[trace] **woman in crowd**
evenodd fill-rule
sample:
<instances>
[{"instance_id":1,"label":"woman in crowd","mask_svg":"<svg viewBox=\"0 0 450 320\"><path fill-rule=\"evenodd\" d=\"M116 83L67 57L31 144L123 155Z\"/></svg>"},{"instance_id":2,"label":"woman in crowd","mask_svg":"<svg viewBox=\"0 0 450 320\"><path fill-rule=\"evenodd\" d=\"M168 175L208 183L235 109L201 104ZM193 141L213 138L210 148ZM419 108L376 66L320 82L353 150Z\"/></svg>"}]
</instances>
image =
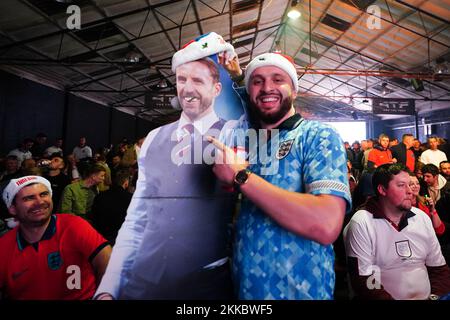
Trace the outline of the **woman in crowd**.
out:
<instances>
[{"instance_id":1,"label":"woman in crowd","mask_svg":"<svg viewBox=\"0 0 450 320\"><path fill-rule=\"evenodd\" d=\"M441 220L435 208L435 204L433 200L429 197L425 196L423 197L419 195L420 188L420 184L418 178L414 174L410 174L410 187L412 191L412 205L420 209L426 213L430 217L437 236L442 236L445 231L445 224Z\"/></svg>"}]
</instances>

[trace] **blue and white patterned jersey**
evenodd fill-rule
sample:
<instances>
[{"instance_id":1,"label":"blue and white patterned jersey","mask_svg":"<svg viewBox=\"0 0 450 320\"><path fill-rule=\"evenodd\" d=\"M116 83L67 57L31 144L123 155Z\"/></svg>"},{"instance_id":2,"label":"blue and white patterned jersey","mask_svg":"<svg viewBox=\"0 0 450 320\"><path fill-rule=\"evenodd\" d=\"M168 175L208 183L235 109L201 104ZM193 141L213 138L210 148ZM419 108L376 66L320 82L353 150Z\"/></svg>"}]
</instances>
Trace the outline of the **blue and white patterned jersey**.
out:
<instances>
[{"instance_id":1,"label":"blue and white patterned jersey","mask_svg":"<svg viewBox=\"0 0 450 320\"><path fill-rule=\"evenodd\" d=\"M234 247L233 270L240 299L332 299L335 281L334 270L334 254L332 245L325 246L297 235L280 226L245 197L237 222ZM267 142L268 158L250 162L249 170L273 184L288 191L318 195L325 194L339 196L347 201L347 213L351 207L351 200L347 176L346 155L341 138L334 129L319 122L304 120L297 113L279 127L279 136L274 136ZM270 155L271 143L277 144Z\"/></svg>"}]
</instances>

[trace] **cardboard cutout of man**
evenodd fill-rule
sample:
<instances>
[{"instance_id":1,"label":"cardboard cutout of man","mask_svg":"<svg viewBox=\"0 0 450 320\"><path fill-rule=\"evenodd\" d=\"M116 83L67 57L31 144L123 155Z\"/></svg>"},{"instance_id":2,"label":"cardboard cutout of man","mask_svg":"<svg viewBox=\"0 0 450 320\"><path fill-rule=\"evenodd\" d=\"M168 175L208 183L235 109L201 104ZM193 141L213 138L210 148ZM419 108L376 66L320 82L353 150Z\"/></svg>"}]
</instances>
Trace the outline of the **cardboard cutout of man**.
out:
<instances>
[{"instance_id":1,"label":"cardboard cutout of man","mask_svg":"<svg viewBox=\"0 0 450 320\"><path fill-rule=\"evenodd\" d=\"M139 167L139 177L135 194L129 207L126 219L119 232L109 265L96 295L96 299L232 299L232 289L228 259L229 254L228 237L236 195L224 189L212 172L212 161L207 164L204 157L205 149L210 146L205 137L209 135L218 136L226 121L219 118L214 109L216 99L224 89L220 81L220 69L210 56L222 52L231 57L235 55L233 47L215 33L210 33L191 42L173 56L172 69L176 74L178 102L183 111L179 120L151 131L142 146L138 161Z\"/></svg>"}]
</instances>

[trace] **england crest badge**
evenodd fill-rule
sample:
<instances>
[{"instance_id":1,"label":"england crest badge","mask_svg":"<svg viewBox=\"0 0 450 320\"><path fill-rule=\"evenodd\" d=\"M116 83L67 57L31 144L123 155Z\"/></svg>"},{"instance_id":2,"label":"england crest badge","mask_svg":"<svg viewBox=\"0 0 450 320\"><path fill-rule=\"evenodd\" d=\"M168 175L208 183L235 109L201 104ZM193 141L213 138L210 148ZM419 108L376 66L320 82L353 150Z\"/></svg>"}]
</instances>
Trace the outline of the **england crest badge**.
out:
<instances>
[{"instance_id":1,"label":"england crest badge","mask_svg":"<svg viewBox=\"0 0 450 320\"><path fill-rule=\"evenodd\" d=\"M279 161L280 160L287 156L289 153L295 140L296 139L290 139L292 140L287 140L280 143L280 146L277 152L276 157Z\"/></svg>"},{"instance_id":2,"label":"england crest badge","mask_svg":"<svg viewBox=\"0 0 450 320\"><path fill-rule=\"evenodd\" d=\"M403 258L410 258L412 255L412 253L410 245L409 240L405 240L401 241L395 242L396 249L398 256L402 257Z\"/></svg>"},{"instance_id":3,"label":"england crest badge","mask_svg":"<svg viewBox=\"0 0 450 320\"><path fill-rule=\"evenodd\" d=\"M62 265L62 258L60 252L56 251L58 252L53 252L48 254L47 256L47 260L48 266L50 270L58 270Z\"/></svg>"}]
</instances>

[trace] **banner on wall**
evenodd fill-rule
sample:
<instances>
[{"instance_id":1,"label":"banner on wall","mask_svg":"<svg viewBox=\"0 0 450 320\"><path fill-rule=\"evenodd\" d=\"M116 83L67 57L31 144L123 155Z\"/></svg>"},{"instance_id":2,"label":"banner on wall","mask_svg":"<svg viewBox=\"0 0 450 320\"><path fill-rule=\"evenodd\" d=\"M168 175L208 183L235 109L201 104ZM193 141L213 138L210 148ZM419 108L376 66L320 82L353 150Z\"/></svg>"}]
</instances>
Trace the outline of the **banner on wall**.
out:
<instances>
[{"instance_id":1,"label":"banner on wall","mask_svg":"<svg viewBox=\"0 0 450 320\"><path fill-rule=\"evenodd\" d=\"M175 95L174 93L170 94L164 93L159 93L155 92L149 91L145 93L145 106L149 108L164 109L172 109L171 100Z\"/></svg>"},{"instance_id":2,"label":"banner on wall","mask_svg":"<svg viewBox=\"0 0 450 320\"><path fill-rule=\"evenodd\" d=\"M373 98L372 103L372 108L373 114L379 114L402 115L415 115L415 100L411 99L397 99L377 98Z\"/></svg>"}]
</instances>

